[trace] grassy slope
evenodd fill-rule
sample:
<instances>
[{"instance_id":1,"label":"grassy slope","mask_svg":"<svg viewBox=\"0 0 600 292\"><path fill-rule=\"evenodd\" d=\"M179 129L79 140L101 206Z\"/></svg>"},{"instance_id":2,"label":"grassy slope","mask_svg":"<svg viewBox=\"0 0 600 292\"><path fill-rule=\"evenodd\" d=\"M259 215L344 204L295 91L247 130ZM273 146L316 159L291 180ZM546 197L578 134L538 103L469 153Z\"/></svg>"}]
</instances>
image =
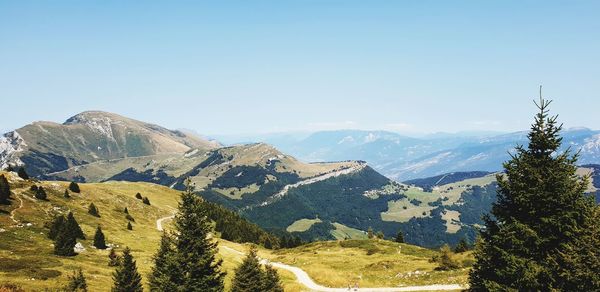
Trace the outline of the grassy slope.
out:
<instances>
[{"instance_id":1,"label":"grassy slope","mask_svg":"<svg viewBox=\"0 0 600 292\"><path fill-rule=\"evenodd\" d=\"M155 220L172 214L177 204L179 193L171 189L153 184L117 182L81 184L82 194L72 194L72 198L66 199L61 196L68 183L62 182L47 182L37 183L47 189L49 202L42 202L33 198L29 188L33 183L29 181L22 181L11 174L10 179L13 192L13 205L1 206L0 225L5 231L0 233L0 282L15 282L32 291L59 287L65 283L66 276L79 266L84 270L91 291L108 291L112 283L111 276L113 268L107 266L108 251L97 250L91 247L94 228L101 225L107 238L107 243L114 244L121 248L125 246L131 247L141 273L145 277L150 270L152 254L157 250L160 234L156 229ZM259 250L262 257L302 267L320 284L338 286L347 285L346 280L356 281L362 274L361 287L407 284L425 284L455 282L462 283L466 276L466 271L429 273L435 265L427 261L435 252L403 244L399 253L398 244L382 241L357 241L358 247L343 247L337 242L316 243L300 248L276 251ZM67 212L73 211L88 239L81 242L87 250L77 256L65 258L52 255L52 242L46 237L47 231L43 226L54 212ZM230 283L234 268L241 262L242 256L221 248L219 255L224 259L223 269L228 272L226 286ZM286 291L302 291L302 286L295 282L295 278L290 272L280 271ZM123 210L126 205L135 220L133 231L127 231ZM429 272L426 276L399 278L394 275L417 270ZM92 201L99 209L101 217L97 218L87 214L87 207ZM137 191L150 198L151 206L145 205L133 197ZM23 226L17 228L8 213L20 206L19 199L23 200L23 207L15 211L15 217ZM244 251L248 246L218 239L221 245L225 245ZM374 248L378 252L368 256L366 250Z\"/></svg>"}]
</instances>

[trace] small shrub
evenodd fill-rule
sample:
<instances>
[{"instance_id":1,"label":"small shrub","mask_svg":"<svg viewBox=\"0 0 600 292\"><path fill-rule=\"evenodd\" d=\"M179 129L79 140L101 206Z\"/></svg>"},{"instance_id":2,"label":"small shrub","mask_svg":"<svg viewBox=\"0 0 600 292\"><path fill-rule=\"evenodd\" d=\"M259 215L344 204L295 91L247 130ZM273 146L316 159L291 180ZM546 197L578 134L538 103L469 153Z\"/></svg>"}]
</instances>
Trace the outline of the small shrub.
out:
<instances>
[{"instance_id":1,"label":"small shrub","mask_svg":"<svg viewBox=\"0 0 600 292\"><path fill-rule=\"evenodd\" d=\"M111 248L108 256L109 258L108 266L114 267L120 265L121 257L118 255L116 253L114 249L115 248Z\"/></svg>"},{"instance_id":2,"label":"small shrub","mask_svg":"<svg viewBox=\"0 0 600 292\"><path fill-rule=\"evenodd\" d=\"M69 190L72 192L76 193L80 193L81 190L80 189L79 185L75 182L71 182L69 185Z\"/></svg>"},{"instance_id":3,"label":"small shrub","mask_svg":"<svg viewBox=\"0 0 600 292\"><path fill-rule=\"evenodd\" d=\"M65 189L64 196L64 198L70 198L71 197L69 192L68 189Z\"/></svg>"},{"instance_id":4,"label":"small shrub","mask_svg":"<svg viewBox=\"0 0 600 292\"><path fill-rule=\"evenodd\" d=\"M38 187L36 192L35 193L35 198L41 200L47 200L47 195L43 187L41 186L39 187Z\"/></svg>"},{"instance_id":5,"label":"small shrub","mask_svg":"<svg viewBox=\"0 0 600 292\"><path fill-rule=\"evenodd\" d=\"M0 292L25 292L25 290L20 286L16 284L12 283L4 283L0 284Z\"/></svg>"},{"instance_id":6,"label":"small shrub","mask_svg":"<svg viewBox=\"0 0 600 292\"><path fill-rule=\"evenodd\" d=\"M134 229L133 228L132 225L130 221L128 221L127 225L127 229L130 230Z\"/></svg>"},{"instance_id":7,"label":"small shrub","mask_svg":"<svg viewBox=\"0 0 600 292\"><path fill-rule=\"evenodd\" d=\"M143 203L147 205L151 205L149 200L148 197L144 197L143 199Z\"/></svg>"},{"instance_id":8,"label":"small shrub","mask_svg":"<svg viewBox=\"0 0 600 292\"><path fill-rule=\"evenodd\" d=\"M135 198L141 200L143 199L142 195L138 192L137 194L136 192Z\"/></svg>"},{"instance_id":9,"label":"small shrub","mask_svg":"<svg viewBox=\"0 0 600 292\"><path fill-rule=\"evenodd\" d=\"M94 204L95 203L90 203L89 207L88 208L88 213L92 215L92 216L99 217L100 217L99 212L97 208Z\"/></svg>"},{"instance_id":10,"label":"small shrub","mask_svg":"<svg viewBox=\"0 0 600 292\"><path fill-rule=\"evenodd\" d=\"M134 222L135 222L135 220L130 214L126 214L125 218L129 221Z\"/></svg>"},{"instance_id":11,"label":"small shrub","mask_svg":"<svg viewBox=\"0 0 600 292\"><path fill-rule=\"evenodd\" d=\"M33 184L30 188L31 191L35 193L36 191L37 193L38 187L38 186L34 184L34 186Z\"/></svg>"},{"instance_id":12,"label":"small shrub","mask_svg":"<svg viewBox=\"0 0 600 292\"><path fill-rule=\"evenodd\" d=\"M25 180L28 180L30 178L26 171L24 167L21 167L19 168L17 173L19 177Z\"/></svg>"},{"instance_id":13,"label":"small shrub","mask_svg":"<svg viewBox=\"0 0 600 292\"><path fill-rule=\"evenodd\" d=\"M454 253L453 253L448 245L444 245L440 250L440 255L433 258L433 261L438 263L440 265L434 269L436 270L445 271L449 270L453 270L457 269L461 267L459 263L454 257Z\"/></svg>"},{"instance_id":14,"label":"small shrub","mask_svg":"<svg viewBox=\"0 0 600 292\"><path fill-rule=\"evenodd\" d=\"M129 214L128 209L129 208L125 207L123 212L126 214Z\"/></svg>"}]
</instances>

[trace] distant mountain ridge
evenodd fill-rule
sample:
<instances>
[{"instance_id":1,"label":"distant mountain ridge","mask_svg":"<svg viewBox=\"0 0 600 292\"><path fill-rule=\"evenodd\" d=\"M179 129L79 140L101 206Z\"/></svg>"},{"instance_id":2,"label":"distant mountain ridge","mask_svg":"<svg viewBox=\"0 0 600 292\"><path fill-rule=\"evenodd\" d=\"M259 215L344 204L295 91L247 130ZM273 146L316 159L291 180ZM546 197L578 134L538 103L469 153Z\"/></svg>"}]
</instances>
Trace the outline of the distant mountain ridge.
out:
<instances>
[{"instance_id":1,"label":"distant mountain ridge","mask_svg":"<svg viewBox=\"0 0 600 292\"><path fill-rule=\"evenodd\" d=\"M10 163L18 165L26 165L31 174L37 175L64 170L74 166L81 165L103 160L127 157L135 157L168 153L184 153L193 148L214 149L220 144L178 131L174 131L152 124L142 122L111 113L96 111L87 111L74 116L68 119L62 124L51 122L35 122L3 135L0 139L0 167L5 167Z\"/></svg>"},{"instance_id":2,"label":"distant mountain ridge","mask_svg":"<svg viewBox=\"0 0 600 292\"><path fill-rule=\"evenodd\" d=\"M489 133L437 134L419 138L410 137L391 132L381 131L347 130L318 132L296 139L280 134L273 136L264 135L258 138L279 148L305 161L319 161L357 159L366 161L376 170L397 181L402 181L439 175L451 172L482 171L494 172L502 169L502 162L509 160L509 153L517 144L527 144L527 132L519 132L504 134ZM600 163L600 131L591 130L586 128L572 128L563 131L564 145L563 150L570 146L575 152L581 150L579 164Z\"/></svg>"}]
</instances>

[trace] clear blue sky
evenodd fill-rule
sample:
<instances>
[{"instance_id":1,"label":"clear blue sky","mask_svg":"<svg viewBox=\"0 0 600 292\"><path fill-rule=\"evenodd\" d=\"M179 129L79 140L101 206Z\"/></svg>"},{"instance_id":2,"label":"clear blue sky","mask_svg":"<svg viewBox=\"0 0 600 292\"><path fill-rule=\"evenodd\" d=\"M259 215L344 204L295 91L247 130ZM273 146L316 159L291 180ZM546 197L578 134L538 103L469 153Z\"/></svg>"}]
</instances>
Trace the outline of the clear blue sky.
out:
<instances>
[{"instance_id":1,"label":"clear blue sky","mask_svg":"<svg viewBox=\"0 0 600 292\"><path fill-rule=\"evenodd\" d=\"M536 97L539 83L544 85L546 95L555 100L554 108L566 125L600 128L600 1L353 1L347 0L243 1L8 1L0 0L0 130L14 129L35 120L61 121L83 110L105 110L174 128L190 128L206 134L222 134L343 128L384 129L411 132L482 130L514 131L527 128L535 109L530 101Z\"/></svg>"}]
</instances>

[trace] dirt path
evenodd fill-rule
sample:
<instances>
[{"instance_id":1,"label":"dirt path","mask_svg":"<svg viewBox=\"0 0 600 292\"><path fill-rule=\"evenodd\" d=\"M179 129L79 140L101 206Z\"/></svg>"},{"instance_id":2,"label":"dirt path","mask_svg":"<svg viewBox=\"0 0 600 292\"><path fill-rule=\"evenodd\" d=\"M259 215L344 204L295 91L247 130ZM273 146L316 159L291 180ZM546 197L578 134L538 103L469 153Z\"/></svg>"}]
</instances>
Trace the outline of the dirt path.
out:
<instances>
[{"instance_id":1,"label":"dirt path","mask_svg":"<svg viewBox=\"0 0 600 292\"><path fill-rule=\"evenodd\" d=\"M23 200L19 195L15 194L13 195L18 199L20 203L19 207L18 207L14 209L10 212L10 218L15 224L19 224L21 223L17 220L15 218L16 211L17 211L22 208L23 208L24 205Z\"/></svg>"},{"instance_id":2,"label":"dirt path","mask_svg":"<svg viewBox=\"0 0 600 292\"><path fill-rule=\"evenodd\" d=\"M389 292L412 291L438 291L461 290L467 288L458 284L442 285L410 286L402 287L391 287L369 288L347 289L349 288L332 288L323 286L315 283L305 271L299 268L278 262L270 262L265 259L261 259L261 263L266 264L271 264L273 267L289 271L294 274L299 282L311 291L322 292L346 292L350 291L363 292ZM164 230L162 224L166 220L173 219L174 215L163 217L156 220L156 226L157 230L162 231ZM226 246L221 245L218 247L231 252L245 257L245 253Z\"/></svg>"},{"instance_id":3,"label":"dirt path","mask_svg":"<svg viewBox=\"0 0 600 292\"><path fill-rule=\"evenodd\" d=\"M164 229L162 225L163 221L173 219L175 215L171 215L169 216L157 219L156 222L156 226L157 230L161 231L165 230Z\"/></svg>"},{"instance_id":4,"label":"dirt path","mask_svg":"<svg viewBox=\"0 0 600 292\"><path fill-rule=\"evenodd\" d=\"M332 288L323 286L315 283L305 271L299 268L278 262L270 262L265 259L261 259L261 263L266 264L270 264L274 267L292 272L296 277L299 282L311 291L326 292L346 292L350 291L367 292L382 292L417 291L438 291L461 290L467 288L458 284L442 285L411 286L401 287L391 287L369 288L347 289L349 288ZM229 247L220 245L220 248L224 249L236 254L244 256L244 253Z\"/></svg>"}]
</instances>

